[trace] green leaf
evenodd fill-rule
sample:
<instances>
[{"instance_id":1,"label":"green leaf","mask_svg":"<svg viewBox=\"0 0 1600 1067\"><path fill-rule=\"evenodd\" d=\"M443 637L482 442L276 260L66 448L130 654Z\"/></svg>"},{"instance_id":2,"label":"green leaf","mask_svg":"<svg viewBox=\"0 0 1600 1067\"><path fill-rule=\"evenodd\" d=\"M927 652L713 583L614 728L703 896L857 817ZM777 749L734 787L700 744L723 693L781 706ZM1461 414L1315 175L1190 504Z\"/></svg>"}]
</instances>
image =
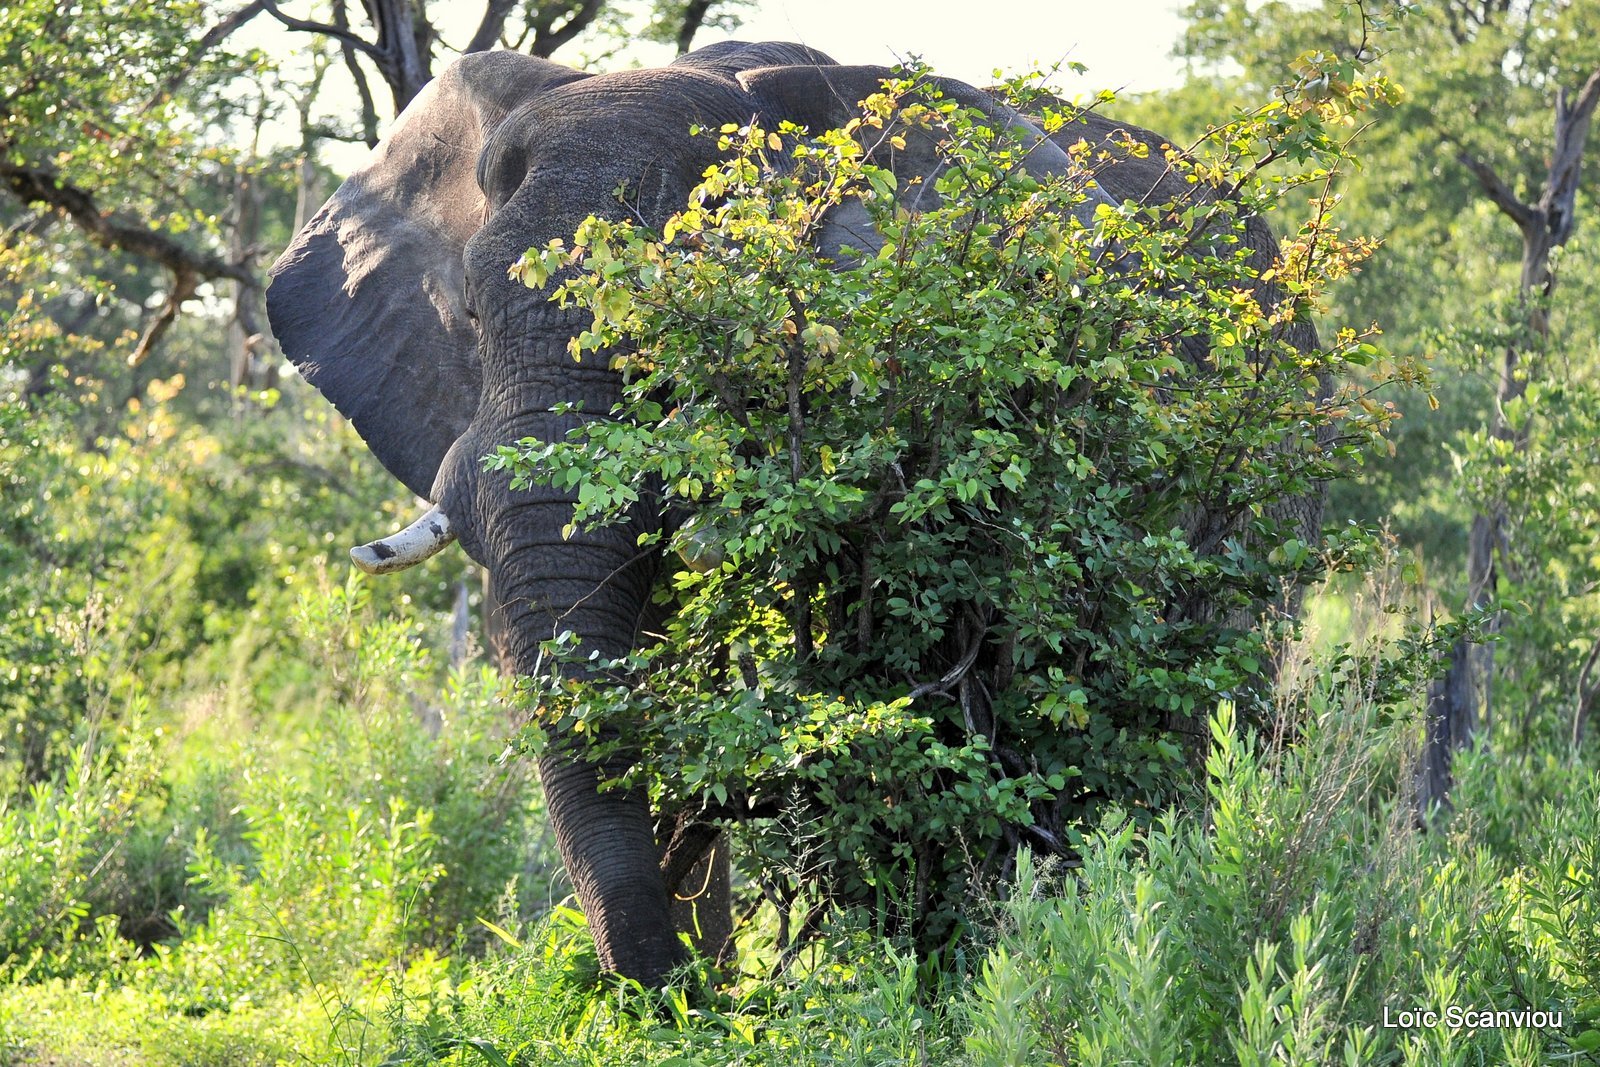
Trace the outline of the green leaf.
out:
<instances>
[{"instance_id":1,"label":"green leaf","mask_svg":"<svg viewBox=\"0 0 1600 1067\"><path fill-rule=\"evenodd\" d=\"M489 930L501 940L514 949L519 949L523 947L521 941L502 927L480 916L476 918L480 924Z\"/></svg>"},{"instance_id":2,"label":"green leaf","mask_svg":"<svg viewBox=\"0 0 1600 1067\"><path fill-rule=\"evenodd\" d=\"M461 1044L473 1049L484 1061L493 1067L511 1067L510 1063L492 1042L481 1038L466 1038L460 1040Z\"/></svg>"}]
</instances>

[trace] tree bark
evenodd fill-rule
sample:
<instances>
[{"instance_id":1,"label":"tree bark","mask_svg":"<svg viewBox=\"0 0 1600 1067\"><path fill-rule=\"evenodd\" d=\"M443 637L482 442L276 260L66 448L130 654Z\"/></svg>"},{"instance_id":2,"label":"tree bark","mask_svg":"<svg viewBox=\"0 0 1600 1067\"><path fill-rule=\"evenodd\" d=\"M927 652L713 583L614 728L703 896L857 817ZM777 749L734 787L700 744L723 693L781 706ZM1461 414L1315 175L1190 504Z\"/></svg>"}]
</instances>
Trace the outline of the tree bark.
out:
<instances>
[{"instance_id":1,"label":"tree bark","mask_svg":"<svg viewBox=\"0 0 1600 1067\"><path fill-rule=\"evenodd\" d=\"M514 0L488 0L484 13L479 25L463 53L474 53L492 49L500 42L508 16L514 7Z\"/></svg>"},{"instance_id":2,"label":"tree bark","mask_svg":"<svg viewBox=\"0 0 1600 1067\"><path fill-rule=\"evenodd\" d=\"M243 413L237 394L240 389L254 389L265 384L257 380L257 350L265 341L264 335L250 328L251 324L259 322L265 308L246 308L245 303L260 300L262 294L258 286L235 283L235 309L228 325L229 383L235 394L235 415ZM250 266L257 252L264 196L258 176L248 162L236 171L229 234L229 259Z\"/></svg>"},{"instance_id":3,"label":"tree bark","mask_svg":"<svg viewBox=\"0 0 1600 1067\"><path fill-rule=\"evenodd\" d=\"M1586 724L1594 705L1600 698L1600 679L1593 679L1596 668L1600 663L1600 640L1596 640L1592 646L1579 673L1576 685L1572 740L1574 749L1581 745Z\"/></svg>"},{"instance_id":4,"label":"tree bark","mask_svg":"<svg viewBox=\"0 0 1600 1067\"><path fill-rule=\"evenodd\" d=\"M322 35L338 41L345 50L346 62L356 71L355 53L364 54L372 61L390 88L397 115L431 78L431 47L436 35L417 0L362 0L363 7L376 32L376 41L368 41L351 30L342 0L334 4L333 22L327 23L293 17L283 12L274 0L262 0L266 12L289 29ZM358 88L365 79L357 75Z\"/></svg>"},{"instance_id":5,"label":"tree bark","mask_svg":"<svg viewBox=\"0 0 1600 1067\"><path fill-rule=\"evenodd\" d=\"M566 17L559 25L555 24L556 12L541 11L531 19L534 30L533 40L529 48L530 53L536 56L548 58L558 49L573 39L598 17L604 5L604 0L578 0L577 4L567 10Z\"/></svg>"},{"instance_id":6,"label":"tree bark","mask_svg":"<svg viewBox=\"0 0 1600 1067\"><path fill-rule=\"evenodd\" d=\"M677 54L681 56L690 50L694 38L716 0L689 0L679 25L675 40Z\"/></svg>"}]
</instances>

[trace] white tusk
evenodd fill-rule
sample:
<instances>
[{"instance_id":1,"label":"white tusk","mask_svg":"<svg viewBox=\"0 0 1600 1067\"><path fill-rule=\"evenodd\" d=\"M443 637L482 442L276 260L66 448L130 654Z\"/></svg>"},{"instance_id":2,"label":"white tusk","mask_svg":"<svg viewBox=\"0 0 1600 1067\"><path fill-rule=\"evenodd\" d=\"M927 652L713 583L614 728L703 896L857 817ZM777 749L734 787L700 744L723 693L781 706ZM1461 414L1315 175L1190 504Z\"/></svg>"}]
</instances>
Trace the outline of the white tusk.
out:
<instances>
[{"instance_id":1,"label":"white tusk","mask_svg":"<svg viewBox=\"0 0 1600 1067\"><path fill-rule=\"evenodd\" d=\"M404 529L390 536L351 549L350 555L357 567L369 574L391 573L419 564L444 548L457 538L446 515L439 506L434 506Z\"/></svg>"}]
</instances>

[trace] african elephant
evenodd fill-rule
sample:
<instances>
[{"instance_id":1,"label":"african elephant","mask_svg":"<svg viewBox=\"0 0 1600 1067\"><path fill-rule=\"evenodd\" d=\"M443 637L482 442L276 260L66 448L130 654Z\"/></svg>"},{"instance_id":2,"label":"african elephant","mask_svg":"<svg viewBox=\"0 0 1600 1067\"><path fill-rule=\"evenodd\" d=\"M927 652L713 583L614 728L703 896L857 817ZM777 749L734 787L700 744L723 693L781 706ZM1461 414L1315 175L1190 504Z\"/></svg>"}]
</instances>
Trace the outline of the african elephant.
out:
<instances>
[{"instance_id":1,"label":"african elephant","mask_svg":"<svg viewBox=\"0 0 1600 1067\"><path fill-rule=\"evenodd\" d=\"M647 612L660 561L637 548L638 527L658 529L664 518L647 504L632 516L635 529L604 528L563 536L574 497L548 488L511 493L505 473L486 473L479 460L497 446L526 438L559 439L580 417L551 410L566 401L602 413L620 398L620 378L601 361L574 362L566 343L591 317L583 311L559 308L506 273L528 247L571 235L586 217L636 210L653 226L678 209L717 154L714 138L689 136L690 127L757 121L770 129L786 118L816 131L842 126L890 72L878 67L842 66L803 45L728 43L703 48L663 68L590 76L546 60L503 51L459 58L417 97L365 166L346 181L275 263L268 300L271 323L288 356L354 425L386 468L434 507L403 532L352 550L356 562L371 572L401 569L457 540L484 567L503 616L508 666L519 673L536 670L541 640L571 629L586 649L617 657L631 650ZM563 859L589 920L604 969L656 984L683 956L671 914L669 880L677 882L683 865L666 862L643 793L596 787L622 768L549 753L538 766ZM1163 179L1159 160L1106 170L1099 195L1109 202L1143 198ZM1027 126L1027 121L970 86L944 81L944 92L997 122ZM934 145L914 138L885 162L906 177L935 169ZM1049 173L1069 166L1061 146L1045 141L1031 154L1029 167ZM841 217L824 243L864 245L863 219ZM1106 136L1113 124L1094 116L1059 135L1063 142ZM614 192L625 183L633 203L624 209ZM907 197L928 186L901 181Z\"/></svg>"}]
</instances>

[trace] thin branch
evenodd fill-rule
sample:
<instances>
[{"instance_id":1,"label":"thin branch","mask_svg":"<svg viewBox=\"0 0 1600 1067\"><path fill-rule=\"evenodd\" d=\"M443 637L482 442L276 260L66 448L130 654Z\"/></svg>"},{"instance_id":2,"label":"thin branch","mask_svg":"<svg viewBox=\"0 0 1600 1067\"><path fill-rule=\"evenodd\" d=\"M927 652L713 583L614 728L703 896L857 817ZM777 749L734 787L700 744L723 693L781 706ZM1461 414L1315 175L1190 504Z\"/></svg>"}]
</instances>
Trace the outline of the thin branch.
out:
<instances>
[{"instance_id":1,"label":"thin branch","mask_svg":"<svg viewBox=\"0 0 1600 1067\"><path fill-rule=\"evenodd\" d=\"M1600 640L1597 640L1592 647L1579 673L1576 686L1577 701L1574 715L1572 741L1575 748L1581 744L1586 723L1592 708L1600 694L1600 683L1590 685L1590 679L1596 667L1600 662Z\"/></svg>"},{"instance_id":2,"label":"thin branch","mask_svg":"<svg viewBox=\"0 0 1600 1067\"><path fill-rule=\"evenodd\" d=\"M201 58L235 31L250 21L265 9L269 0L250 0L252 1L221 20L203 35L185 55L186 65L174 71L148 99L138 112L141 116L148 113L163 100L171 96L193 72Z\"/></svg>"},{"instance_id":3,"label":"thin branch","mask_svg":"<svg viewBox=\"0 0 1600 1067\"><path fill-rule=\"evenodd\" d=\"M269 0L250 0L252 1L221 20L209 30L185 57L191 61L199 58L265 9Z\"/></svg>"},{"instance_id":4,"label":"thin branch","mask_svg":"<svg viewBox=\"0 0 1600 1067\"><path fill-rule=\"evenodd\" d=\"M381 62L388 59L387 55L376 46L348 30L335 25L300 19L287 15L279 9L275 0L261 0L266 11L287 28L294 30L321 34L332 38L350 47L358 50Z\"/></svg>"},{"instance_id":5,"label":"thin branch","mask_svg":"<svg viewBox=\"0 0 1600 1067\"><path fill-rule=\"evenodd\" d=\"M46 209L34 212L19 219L0 233L0 248L11 248L21 237L38 237L45 233L54 222L56 218L54 211Z\"/></svg>"},{"instance_id":6,"label":"thin branch","mask_svg":"<svg viewBox=\"0 0 1600 1067\"><path fill-rule=\"evenodd\" d=\"M1457 151L1457 160L1472 173L1487 196L1525 232L1535 221L1535 209L1518 198L1512 189L1501 179L1492 166L1463 149Z\"/></svg>"},{"instance_id":7,"label":"thin branch","mask_svg":"<svg viewBox=\"0 0 1600 1067\"><path fill-rule=\"evenodd\" d=\"M341 42L342 57L356 87L360 102L363 139L369 148L376 148L378 141L378 122L375 105L366 74L359 62L356 51L348 42ZM348 32L348 15L345 0L336 0L333 7L333 17L336 25Z\"/></svg>"},{"instance_id":8,"label":"thin branch","mask_svg":"<svg viewBox=\"0 0 1600 1067\"><path fill-rule=\"evenodd\" d=\"M314 140L328 140L351 144L365 144L369 147L375 147L374 141L365 131L359 132L352 132L340 130L325 123L309 123L303 131L306 136Z\"/></svg>"},{"instance_id":9,"label":"thin branch","mask_svg":"<svg viewBox=\"0 0 1600 1067\"><path fill-rule=\"evenodd\" d=\"M946 674L936 681L920 684L910 691L908 699L916 700L933 693L946 693L950 687L962 681L970 670L982 649L987 635L987 628L980 624L975 630L961 658ZM976 729L969 721L969 728Z\"/></svg>"},{"instance_id":10,"label":"thin branch","mask_svg":"<svg viewBox=\"0 0 1600 1067\"><path fill-rule=\"evenodd\" d=\"M542 25L536 32L531 50L534 55L547 58L555 51L576 37L597 17L603 5L603 0L582 0L577 10L571 13L558 29L551 29Z\"/></svg>"},{"instance_id":11,"label":"thin branch","mask_svg":"<svg viewBox=\"0 0 1600 1067\"><path fill-rule=\"evenodd\" d=\"M164 305L146 329L128 361L131 368L141 366L177 318L183 303L194 297L199 280L226 278L239 282L242 292L260 289L260 281L245 263L231 262L216 255L190 248L136 218L100 209L89 192L62 180L54 171L37 168L28 168L0 162L0 178L13 193L26 204L42 204L71 218L90 240L105 248L129 253L161 264L172 272L173 284ZM252 319L248 314L241 316L242 321Z\"/></svg>"},{"instance_id":12,"label":"thin branch","mask_svg":"<svg viewBox=\"0 0 1600 1067\"><path fill-rule=\"evenodd\" d=\"M50 169L21 166L0 159L0 179L11 192L26 204L42 204L66 213L91 240L105 248L121 250L165 265L176 274L187 272L203 279L229 278L251 287L260 284L254 273L241 264L230 262L217 255L187 247L161 231L152 230L144 220L100 208L89 191L64 181L58 173Z\"/></svg>"},{"instance_id":13,"label":"thin branch","mask_svg":"<svg viewBox=\"0 0 1600 1067\"><path fill-rule=\"evenodd\" d=\"M715 824L685 813L678 821L660 860L660 868L669 894L678 894L696 864L713 855L712 850L717 847L721 829Z\"/></svg>"},{"instance_id":14,"label":"thin branch","mask_svg":"<svg viewBox=\"0 0 1600 1067\"><path fill-rule=\"evenodd\" d=\"M197 279L192 271L181 268L175 271L173 285L163 306L147 328L127 362L129 367L136 368L143 364L178 316L182 303L194 297L197 284Z\"/></svg>"}]
</instances>

